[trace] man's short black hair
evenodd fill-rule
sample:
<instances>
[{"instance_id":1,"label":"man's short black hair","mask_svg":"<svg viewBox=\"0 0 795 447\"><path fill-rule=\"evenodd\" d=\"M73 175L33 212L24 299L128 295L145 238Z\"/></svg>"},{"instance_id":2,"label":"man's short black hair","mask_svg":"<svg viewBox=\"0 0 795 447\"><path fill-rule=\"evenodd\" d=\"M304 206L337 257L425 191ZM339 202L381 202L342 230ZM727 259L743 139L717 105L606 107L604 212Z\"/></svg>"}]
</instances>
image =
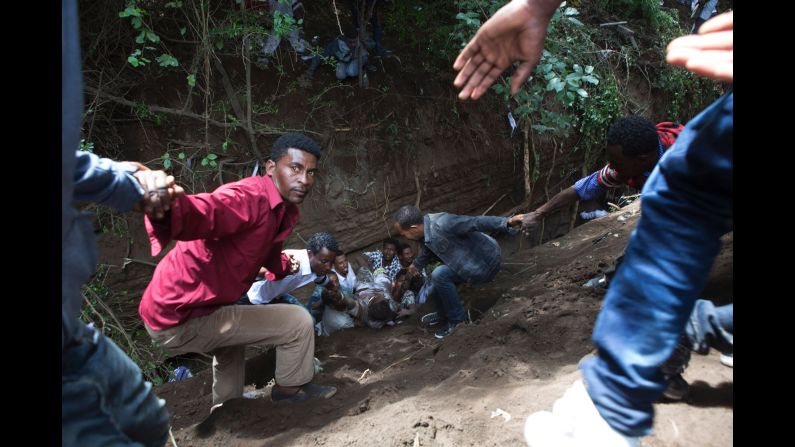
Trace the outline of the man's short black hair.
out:
<instances>
[{"instance_id":1,"label":"man's short black hair","mask_svg":"<svg viewBox=\"0 0 795 447\"><path fill-rule=\"evenodd\" d=\"M293 148L302 150L316 156L317 160L319 161L321 157L321 148L316 142L309 137L301 133L293 132L291 133L287 133L278 138L273 145L270 159L274 162L276 162L287 153L288 149Z\"/></svg>"},{"instance_id":2,"label":"man's short black hair","mask_svg":"<svg viewBox=\"0 0 795 447\"><path fill-rule=\"evenodd\" d=\"M420 290L426 281L422 275L416 275L410 280L408 286L408 290L413 291L417 296Z\"/></svg>"},{"instance_id":3,"label":"man's short black hair","mask_svg":"<svg viewBox=\"0 0 795 447\"><path fill-rule=\"evenodd\" d=\"M410 290L416 294L418 294L424 283L424 279L421 274L416 276L412 277L407 286L407 290ZM400 269L397 273L395 277L395 281L404 276L408 274L407 269Z\"/></svg>"},{"instance_id":4,"label":"man's short black hair","mask_svg":"<svg viewBox=\"0 0 795 447\"><path fill-rule=\"evenodd\" d=\"M336 255L341 252L335 239L329 232L319 232L314 234L313 234L307 242L307 249L314 254L319 253L324 247Z\"/></svg>"},{"instance_id":5,"label":"man's short black hair","mask_svg":"<svg viewBox=\"0 0 795 447\"><path fill-rule=\"evenodd\" d=\"M390 244L394 246L396 250L399 248L400 244L398 240L394 238L388 237L383 240L382 246L386 246L386 245Z\"/></svg>"},{"instance_id":6,"label":"man's short black hair","mask_svg":"<svg viewBox=\"0 0 795 447\"><path fill-rule=\"evenodd\" d=\"M420 211L417 207L409 205L405 205L400 208L395 214L394 218L403 230L408 229L412 225L423 224L423 217Z\"/></svg>"},{"instance_id":7,"label":"man's short black hair","mask_svg":"<svg viewBox=\"0 0 795 447\"><path fill-rule=\"evenodd\" d=\"M392 310L389 304L388 300L384 299L380 300L374 300L368 307L368 315L369 319L379 321L389 321L394 319L396 315Z\"/></svg>"},{"instance_id":8,"label":"man's short black hair","mask_svg":"<svg viewBox=\"0 0 795 447\"><path fill-rule=\"evenodd\" d=\"M405 249L412 249L412 253L413 251L412 246L406 243L401 243L398 247L398 253L402 253Z\"/></svg>"},{"instance_id":9,"label":"man's short black hair","mask_svg":"<svg viewBox=\"0 0 795 447\"><path fill-rule=\"evenodd\" d=\"M659 140L655 125L650 121L640 116L629 116L620 119L611 126L608 132L607 139L607 144L621 146L623 154L628 157L637 157L649 153L655 153L659 151Z\"/></svg>"}]
</instances>

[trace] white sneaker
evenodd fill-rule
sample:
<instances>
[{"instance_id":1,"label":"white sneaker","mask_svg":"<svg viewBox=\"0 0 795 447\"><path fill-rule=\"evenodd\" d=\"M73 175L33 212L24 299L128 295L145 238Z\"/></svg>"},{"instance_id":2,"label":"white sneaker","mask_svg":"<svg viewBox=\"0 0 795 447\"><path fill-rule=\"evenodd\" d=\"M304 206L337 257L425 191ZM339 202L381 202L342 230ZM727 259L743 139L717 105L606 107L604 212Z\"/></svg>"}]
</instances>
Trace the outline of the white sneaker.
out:
<instances>
[{"instance_id":1,"label":"white sneaker","mask_svg":"<svg viewBox=\"0 0 795 447\"><path fill-rule=\"evenodd\" d=\"M731 368L733 368L733 355L734 354L730 355L721 354L720 357L720 363Z\"/></svg>"},{"instance_id":2,"label":"white sneaker","mask_svg":"<svg viewBox=\"0 0 795 447\"><path fill-rule=\"evenodd\" d=\"M553 412L544 411L533 413L526 419L524 434L529 447L639 447L639 438L628 437L612 429L597 411L581 380L577 380L553 406Z\"/></svg>"}]
</instances>

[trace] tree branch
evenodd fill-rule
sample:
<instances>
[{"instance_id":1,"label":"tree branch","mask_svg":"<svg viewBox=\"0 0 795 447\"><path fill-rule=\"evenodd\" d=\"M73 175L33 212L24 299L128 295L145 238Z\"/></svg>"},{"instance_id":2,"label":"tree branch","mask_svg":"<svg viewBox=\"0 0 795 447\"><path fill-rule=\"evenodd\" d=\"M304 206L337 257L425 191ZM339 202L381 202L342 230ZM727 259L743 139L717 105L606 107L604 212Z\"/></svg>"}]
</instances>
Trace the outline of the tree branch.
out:
<instances>
[{"instance_id":1,"label":"tree branch","mask_svg":"<svg viewBox=\"0 0 795 447\"><path fill-rule=\"evenodd\" d=\"M177 109L151 105L147 105L149 111L166 113L173 115L186 117L203 121L206 120L204 116L194 113ZM257 135L280 135L290 132L302 132L322 136L323 134L314 131L303 129L276 129L268 127L265 129L256 129L252 131ZM89 93L95 94L109 100L119 104L131 107L135 107L139 105L138 103L105 93L86 85L85 91ZM241 126L222 122L208 118L208 122L212 125L223 128L236 128Z\"/></svg>"}]
</instances>

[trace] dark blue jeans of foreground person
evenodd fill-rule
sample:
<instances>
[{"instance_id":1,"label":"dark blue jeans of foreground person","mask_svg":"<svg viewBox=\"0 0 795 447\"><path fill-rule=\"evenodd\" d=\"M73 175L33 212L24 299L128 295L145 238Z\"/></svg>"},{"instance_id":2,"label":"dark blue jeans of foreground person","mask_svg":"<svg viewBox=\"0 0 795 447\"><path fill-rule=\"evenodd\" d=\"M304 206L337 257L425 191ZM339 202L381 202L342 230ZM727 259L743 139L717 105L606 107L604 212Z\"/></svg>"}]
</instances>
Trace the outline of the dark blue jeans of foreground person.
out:
<instances>
[{"instance_id":1,"label":"dark blue jeans of foreground person","mask_svg":"<svg viewBox=\"0 0 795 447\"><path fill-rule=\"evenodd\" d=\"M733 214L733 88L688 123L681 135L659 162L642 190L641 217L630 239L623 262L611 284L595 326L593 340L598 349L598 356L583 361L581 367L586 388L598 411L613 429L628 436L642 436L650 433L653 421L653 403L659 399L667 385L660 367L669 357L690 316L697 296L704 287L712 264L720 249L720 236L732 230Z\"/></svg>"},{"instance_id":2,"label":"dark blue jeans of foreground person","mask_svg":"<svg viewBox=\"0 0 795 447\"><path fill-rule=\"evenodd\" d=\"M454 325L463 322L466 318L466 314L457 291L457 284L464 282L452 269L445 265L441 265L433 270L431 277L431 289L430 294L433 298L436 306L437 312L450 323Z\"/></svg>"},{"instance_id":3,"label":"dark blue jeans of foreground person","mask_svg":"<svg viewBox=\"0 0 795 447\"><path fill-rule=\"evenodd\" d=\"M145 381L139 368L110 340L94 329L77 322L75 340L64 348L62 355L62 446L140 446L163 447L167 439L169 427L169 415L165 407L165 402L152 393L152 383Z\"/></svg>"}]
</instances>

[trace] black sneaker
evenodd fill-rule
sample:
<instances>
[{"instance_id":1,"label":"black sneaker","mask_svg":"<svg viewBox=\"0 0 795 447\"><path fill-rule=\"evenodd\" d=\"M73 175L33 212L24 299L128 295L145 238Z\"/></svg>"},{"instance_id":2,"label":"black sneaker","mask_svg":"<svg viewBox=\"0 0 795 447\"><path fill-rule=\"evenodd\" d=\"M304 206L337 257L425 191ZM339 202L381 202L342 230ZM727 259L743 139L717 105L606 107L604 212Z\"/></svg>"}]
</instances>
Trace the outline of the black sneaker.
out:
<instances>
[{"instance_id":1,"label":"black sneaker","mask_svg":"<svg viewBox=\"0 0 795 447\"><path fill-rule=\"evenodd\" d=\"M455 328L459 323L455 324L451 323L447 323L447 324L437 331L435 332L434 336L438 339L442 339L446 337L452 333Z\"/></svg>"},{"instance_id":2,"label":"black sneaker","mask_svg":"<svg viewBox=\"0 0 795 447\"><path fill-rule=\"evenodd\" d=\"M428 327L437 325L437 324L441 323L443 319L438 312L433 312L425 315L421 318L421 324Z\"/></svg>"},{"instance_id":3,"label":"black sneaker","mask_svg":"<svg viewBox=\"0 0 795 447\"><path fill-rule=\"evenodd\" d=\"M687 395L689 391L689 385L687 381L683 378L681 374L676 374L669 379L669 384L666 390L664 391L663 396L670 400L679 401L683 400Z\"/></svg>"},{"instance_id":4,"label":"black sneaker","mask_svg":"<svg viewBox=\"0 0 795 447\"><path fill-rule=\"evenodd\" d=\"M670 357L660 367L661 371L666 378L670 378L682 374L685 370L691 357L691 351L687 344L688 343L686 335L682 334L679 338Z\"/></svg>"}]
</instances>

